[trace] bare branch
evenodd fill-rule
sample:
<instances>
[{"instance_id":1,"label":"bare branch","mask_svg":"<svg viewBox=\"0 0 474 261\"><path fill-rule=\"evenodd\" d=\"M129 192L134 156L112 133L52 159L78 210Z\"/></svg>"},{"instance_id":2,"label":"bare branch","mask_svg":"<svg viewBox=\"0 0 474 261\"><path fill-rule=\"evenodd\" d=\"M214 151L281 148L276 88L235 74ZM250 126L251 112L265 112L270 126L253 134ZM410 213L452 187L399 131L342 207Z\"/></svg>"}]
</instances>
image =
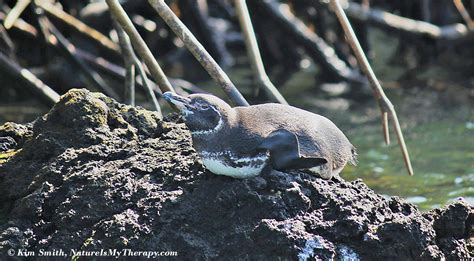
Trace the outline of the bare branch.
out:
<instances>
[{"instance_id":1,"label":"bare branch","mask_svg":"<svg viewBox=\"0 0 474 261\"><path fill-rule=\"evenodd\" d=\"M120 49L118 45L111 40L100 32L89 26L85 24L81 21L46 1L40 0L41 1L36 0L35 4L40 7L48 13L74 29L84 35L98 43L99 43L104 47L114 52L118 53Z\"/></svg>"},{"instance_id":2,"label":"bare branch","mask_svg":"<svg viewBox=\"0 0 474 261\"><path fill-rule=\"evenodd\" d=\"M442 27L426 22L403 17L384 11L373 8L368 9L359 4L352 2L347 2L347 5L344 5L344 9L351 18L366 22L379 27L392 30L397 33L402 33L421 36L437 40L454 40L469 36L469 31L465 25L461 24L447 25Z\"/></svg>"},{"instance_id":3,"label":"bare branch","mask_svg":"<svg viewBox=\"0 0 474 261\"><path fill-rule=\"evenodd\" d=\"M236 105L245 106L249 105L245 99L222 69L199 42L191 32L180 20L166 4L163 0L150 0L148 1L166 23L183 42L187 48L196 58L215 81L218 82L228 96Z\"/></svg>"},{"instance_id":4,"label":"bare branch","mask_svg":"<svg viewBox=\"0 0 474 261\"><path fill-rule=\"evenodd\" d=\"M77 56L98 70L106 74L111 77L120 81L125 79L125 69L117 64L114 64L107 60L102 57L97 57L86 51L78 48L77 47L76 52ZM206 92L193 84L187 81L177 78L168 78L174 89L178 92L179 89L182 89L189 93L206 93ZM160 90L156 83L150 80L148 81L149 89L143 85L142 77L136 80L136 84L143 87L147 90L150 90L153 94L157 93L153 90ZM149 73L145 69L144 72L148 80Z\"/></svg>"},{"instance_id":5,"label":"bare branch","mask_svg":"<svg viewBox=\"0 0 474 261\"><path fill-rule=\"evenodd\" d=\"M263 89L267 94L271 98L276 101L283 104L288 104L288 103L278 90L272 83L267 74L265 70L258 46L251 20L245 0L235 0L236 9L242 30L245 40L246 47L248 55L254 74L254 78L258 84L258 87Z\"/></svg>"},{"instance_id":6,"label":"bare branch","mask_svg":"<svg viewBox=\"0 0 474 261\"><path fill-rule=\"evenodd\" d=\"M16 63L0 52L0 68L21 79L26 83L25 87L26 86L36 93L38 93L42 99L49 106L59 101L60 95L51 88L44 83L28 70L22 67Z\"/></svg>"},{"instance_id":7,"label":"bare branch","mask_svg":"<svg viewBox=\"0 0 474 261\"><path fill-rule=\"evenodd\" d=\"M130 99L134 101L130 104L135 106L135 68L137 69L140 76L142 80L142 86L144 87L145 91L152 102L156 110L162 119L161 109L155 94L151 86L150 86L148 78L141 62L136 55L131 44L130 39L123 29L113 16L113 18L119 39L124 58L126 69L125 74L126 84L128 80L128 88L130 91Z\"/></svg>"},{"instance_id":8,"label":"bare branch","mask_svg":"<svg viewBox=\"0 0 474 261\"><path fill-rule=\"evenodd\" d=\"M15 58L15 51L16 47L13 41L10 37L8 33L2 24L0 24L0 37L5 44L6 48L7 46L9 56L13 58L14 56Z\"/></svg>"},{"instance_id":9,"label":"bare branch","mask_svg":"<svg viewBox=\"0 0 474 261\"><path fill-rule=\"evenodd\" d=\"M288 33L292 37L301 45L312 59L317 63L329 74L340 80L357 83L364 83L360 73L347 66L344 61L337 56L334 49L330 46L320 37L306 26L303 21L302 21L292 13L289 6L274 0L264 0L257 2L260 4L280 23L281 23Z\"/></svg>"},{"instance_id":10,"label":"bare branch","mask_svg":"<svg viewBox=\"0 0 474 261\"><path fill-rule=\"evenodd\" d=\"M162 119L162 114L160 106L157 99L147 75L143 65L142 64L139 60L138 57L134 56L134 62L142 81L142 85L144 88L147 95L151 100L155 108L155 109L159 114Z\"/></svg>"},{"instance_id":11,"label":"bare branch","mask_svg":"<svg viewBox=\"0 0 474 261\"><path fill-rule=\"evenodd\" d=\"M4 21L4 26L7 30L11 28L16 21L21 15L26 8L31 2L31 0L18 0L14 7L13 7L7 15Z\"/></svg>"},{"instance_id":12,"label":"bare branch","mask_svg":"<svg viewBox=\"0 0 474 261\"><path fill-rule=\"evenodd\" d=\"M24 19L18 18L13 24L11 29L9 30L15 29L26 34L36 37L38 33L35 27L34 27L23 20ZM1 12L0 13L0 21L7 19L5 13Z\"/></svg>"},{"instance_id":13,"label":"bare branch","mask_svg":"<svg viewBox=\"0 0 474 261\"><path fill-rule=\"evenodd\" d=\"M48 37L48 39L53 45L61 47L64 51L68 59L82 70L89 82L102 91L107 95L119 101L120 101L120 97L115 90L108 86L102 77L96 72L90 69L89 66L80 59L75 56L76 50L74 45L69 42L66 37L64 37L58 29L48 21L48 29L54 37L56 39L52 39L52 37Z\"/></svg>"},{"instance_id":14,"label":"bare branch","mask_svg":"<svg viewBox=\"0 0 474 261\"><path fill-rule=\"evenodd\" d=\"M454 3L458 11L468 26L470 30L474 30L474 21L472 20L463 3L462 0L453 0Z\"/></svg>"},{"instance_id":15,"label":"bare branch","mask_svg":"<svg viewBox=\"0 0 474 261\"><path fill-rule=\"evenodd\" d=\"M121 26L130 38L131 41L139 55L145 62L153 77L158 84L162 92L170 91L175 92L169 81L148 47L145 42L139 34L135 27L123 8L117 0L106 0L111 12L120 24Z\"/></svg>"},{"instance_id":16,"label":"bare branch","mask_svg":"<svg viewBox=\"0 0 474 261\"><path fill-rule=\"evenodd\" d=\"M402 132L394 107L390 101L386 96L367 59L348 20L338 0L330 0L330 2L344 31L350 45L360 65L361 69L368 78L373 90L374 95L378 102L382 113L382 121L384 134L386 143L389 144L388 127L388 115L391 117L395 131L403 156L404 161L409 175L413 175L413 170Z\"/></svg>"},{"instance_id":17,"label":"bare branch","mask_svg":"<svg viewBox=\"0 0 474 261\"><path fill-rule=\"evenodd\" d=\"M125 99L129 98L128 99L128 103L133 106L135 106L135 63L133 49L131 45L129 37L127 35L118 22L114 18L113 20L114 24L117 34L121 51L123 57L125 69Z\"/></svg>"}]
</instances>

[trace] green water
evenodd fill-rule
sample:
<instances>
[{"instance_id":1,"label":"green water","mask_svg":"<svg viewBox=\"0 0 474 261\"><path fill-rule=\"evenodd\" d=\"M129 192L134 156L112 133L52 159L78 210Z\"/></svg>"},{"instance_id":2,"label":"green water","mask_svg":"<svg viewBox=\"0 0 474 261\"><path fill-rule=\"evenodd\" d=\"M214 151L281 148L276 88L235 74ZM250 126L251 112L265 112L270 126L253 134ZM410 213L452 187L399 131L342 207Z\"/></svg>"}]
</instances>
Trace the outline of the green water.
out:
<instances>
[{"instance_id":1,"label":"green water","mask_svg":"<svg viewBox=\"0 0 474 261\"><path fill-rule=\"evenodd\" d=\"M379 126L371 124L364 128L353 127L348 132L354 145L359 149L359 166L349 168L344 171L343 178L350 179L361 178L373 189L379 193L404 197L409 201L418 205L423 209L429 209L443 205L460 197L464 197L469 203L474 204L474 127L474 118L466 122L454 120L450 118L444 118L437 121L419 124L404 129L405 137L412 161L415 174L412 178L407 175L398 146L392 138L393 145L387 147L381 141L381 132Z\"/></svg>"}]
</instances>

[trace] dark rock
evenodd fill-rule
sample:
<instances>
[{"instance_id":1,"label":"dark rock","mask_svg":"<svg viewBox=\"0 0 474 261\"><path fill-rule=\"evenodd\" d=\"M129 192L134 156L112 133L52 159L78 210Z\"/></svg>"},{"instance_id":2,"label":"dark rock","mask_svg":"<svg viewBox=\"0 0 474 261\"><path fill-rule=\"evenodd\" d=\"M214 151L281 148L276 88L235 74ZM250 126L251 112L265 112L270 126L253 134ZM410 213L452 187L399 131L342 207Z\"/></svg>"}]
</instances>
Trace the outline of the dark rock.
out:
<instances>
[{"instance_id":1,"label":"dark rock","mask_svg":"<svg viewBox=\"0 0 474 261\"><path fill-rule=\"evenodd\" d=\"M23 146L24 141L32 137L32 124L30 124L22 125L10 122L8 122L0 126L0 137L8 138L13 139L14 143L15 142L13 146L9 146L8 150L9 149L11 149L17 145L21 146L22 144Z\"/></svg>"},{"instance_id":2,"label":"dark rock","mask_svg":"<svg viewBox=\"0 0 474 261\"><path fill-rule=\"evenodd\" d=\"M16 141L11 137L9 136L5 137L0 137L0 151L3 152L4 152L11 149L15 148L17 145Z\"/></svg>"},{"instance_id":3,"label":"dark rock","mask_svg":"<svg viewBox=\"0 0 474 261\"><path fill-rule=\"evenodd\" d=\"M179 259L235 259L254 260L297 259L304 260L309 258L345 260L439 260L445 258L449 260L469 259L468 245L474 218L472 207L463 201L422 214L415 206L396 197L386 198L373 192L360 179L349 183L341 179L324 180L299 172L288 173L269 171L259 177L243 180L214 175L204 170L191 144L190 134L182 123L167 120L161 121L157 114L142 109L119 104L107 97L84 90L70 90L46 115L34 122L33 126L12 125L0 127L0 136L13 138L18 145L14 146L15 153L0 164L0 221L0 257L6 256L7 249L24 249L33 251L62 249L69 255L71 249L78 250L123 249L157 251L177 251Z\"/></svg>"},{"instance_id":4,"label":"dark rock","mask_svg":"<svg viewBox=\"0 0 474 261\"><path fill-rule=\"evenodd\" d=\"M456 203L449 206L442 210L437 209L433 211L434 227L437 233L437 238L440 239L446 237L464 238L468 236L470 231L473 227L466 227L466 221L471 214L472 216L471 210L465 207L465 205L461 203Z\"/></svg>"}]
</instances>

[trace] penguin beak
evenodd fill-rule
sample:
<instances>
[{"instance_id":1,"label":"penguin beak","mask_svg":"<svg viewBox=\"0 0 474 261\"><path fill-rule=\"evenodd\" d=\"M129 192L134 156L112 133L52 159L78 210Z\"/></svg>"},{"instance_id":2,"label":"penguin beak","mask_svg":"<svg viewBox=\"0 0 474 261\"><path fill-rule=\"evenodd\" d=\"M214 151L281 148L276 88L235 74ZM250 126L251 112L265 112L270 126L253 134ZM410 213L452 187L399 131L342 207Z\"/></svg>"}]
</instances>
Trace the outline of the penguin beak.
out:
<instances>
[{"instance_id":1,"label":"penguin beak","mask_svg":"<svg viewBox=\"0 0 474 261\"><path fill-rule=\"evenodd\" d=\"M162 96L165 100L175 105L182 111L190 111L192 108L191 101L190 99L176 94L169 91L167 92L165 92Z\"/></svg>"}]
</instances>

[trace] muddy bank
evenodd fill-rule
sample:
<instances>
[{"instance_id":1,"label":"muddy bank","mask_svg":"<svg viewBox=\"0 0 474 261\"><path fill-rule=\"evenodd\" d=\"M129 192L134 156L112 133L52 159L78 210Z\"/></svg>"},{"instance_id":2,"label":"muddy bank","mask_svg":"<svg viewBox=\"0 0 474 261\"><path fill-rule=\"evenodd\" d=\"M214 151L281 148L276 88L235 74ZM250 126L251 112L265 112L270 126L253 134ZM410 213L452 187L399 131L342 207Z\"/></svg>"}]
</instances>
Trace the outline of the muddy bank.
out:
<instances>
[{"instance_id":1,"label":"muddy bank","mask_svg":"<svg viewBox=\"0 0 474 261\"><path fill-rule=\"evenodd\" d=\"M468 246L474 220L471 206L461 200L445 208L422 213L413 205L395 197L385 198L373 192L361 181L323 180L298 172L291 173L273 172L252 179L238 180L214 175L204 170L191 145L190 136L184 125L172 120L161 121L155 113L120 104L102 95L82 90L72 90L62 97L52 110L32 124L20 125L8 123L0 127L0 212L0 256L6 256L9 249L26 249L38 254L40 250L64 250L68 255L70 250L130 249L152 251L176 251L181 259L214 259L225 257L236 259L274 259L281 257L304 259L310 257L327 258L429 260L470 258Z\"/></svg>"}]
</instances>

